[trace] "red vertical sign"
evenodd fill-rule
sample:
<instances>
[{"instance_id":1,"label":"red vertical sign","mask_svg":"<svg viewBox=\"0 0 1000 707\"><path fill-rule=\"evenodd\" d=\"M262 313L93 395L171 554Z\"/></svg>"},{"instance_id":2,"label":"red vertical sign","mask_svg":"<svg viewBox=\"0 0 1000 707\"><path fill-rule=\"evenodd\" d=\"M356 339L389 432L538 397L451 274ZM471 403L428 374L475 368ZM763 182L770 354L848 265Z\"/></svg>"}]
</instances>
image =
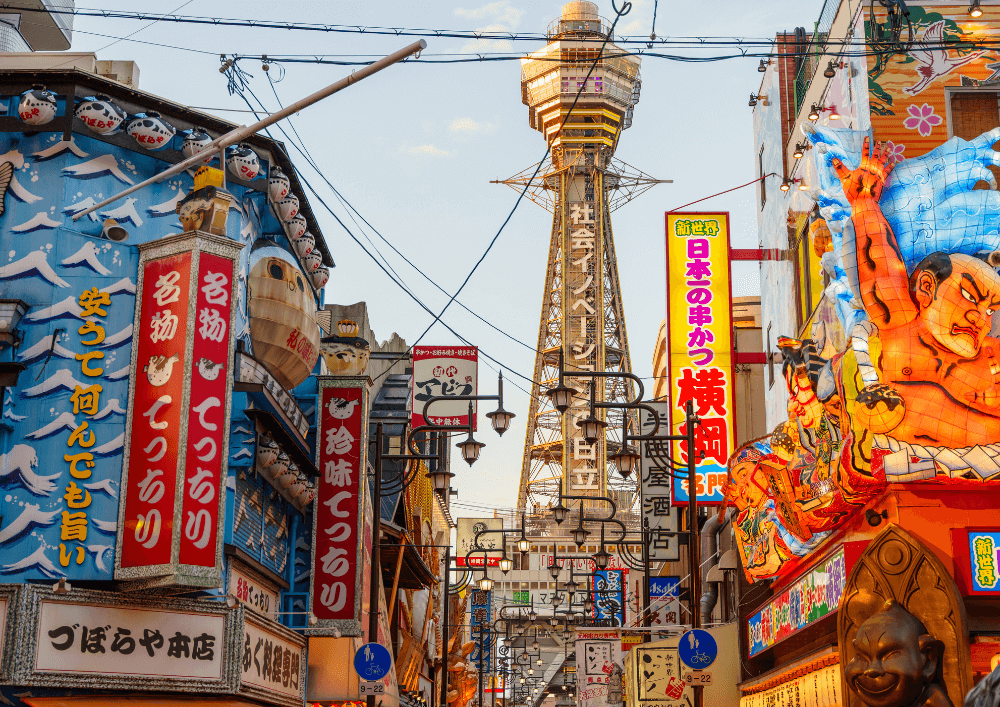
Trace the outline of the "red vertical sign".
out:
<instances>
[{"instance_id":1,"label":"red vertical sign","mask_svg":"<svg viewBox=\"0 0 1000 707\"><path fill-rule=\"evenodd\" d=\"M135 358L132 363L134 387L131 403L132 411L129 463L131 469L124 503L120 566L124 568L171 564L172 538L175 511L176 461L180 455L184 369L191 364L185 357L189 287L192 253L182 254L146 261L143 271L143 294L139 319L135 327L138 339Z\"/></svg>"},{"instance_id":2,"label":"red vertical sign","mask_svg":"<svg viewBox=\"0 0 1000 707\"><path fill-rule=\"evenodd\" d=\"M183 525L180 535L180 564L213 567L217 561L217 539L222 489L222 459L227 453L223 446L224 441L227 381L231 377L230 332L233 263L230 259L203 252L199 260L193 347L191 357L192 381L188 414L185 474L182 509Z\"/></svg>"},{"instance_id":3,"label":"red vertical sign","mask_svg":"<svg viewBox=\"0 0 1000 707\"><path fill-rule=\"evenodd\" d=\"M310 600L311 612L321 621L316 630L309 633L323 633L323 621L336 621L338 629L346 634L360 635L360 607L363 563L360 549L366 540L358 535L364 525L361 511L362 496L365 492L364 475L365 446L367 442L366 382L362 379L348 380L349 387L320 387L319 427L317 440L320 476L314 508L313 576ZM357 623L345 626L344 621Z\"/></svg>"}]
</instances>

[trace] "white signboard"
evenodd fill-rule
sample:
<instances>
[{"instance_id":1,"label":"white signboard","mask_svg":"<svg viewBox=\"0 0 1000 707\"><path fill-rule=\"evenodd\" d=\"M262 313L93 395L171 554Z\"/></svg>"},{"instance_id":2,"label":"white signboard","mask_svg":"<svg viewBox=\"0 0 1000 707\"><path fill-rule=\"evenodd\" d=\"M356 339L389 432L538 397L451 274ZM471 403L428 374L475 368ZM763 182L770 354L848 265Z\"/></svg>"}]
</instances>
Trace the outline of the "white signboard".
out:
<instances>
[{"instance_id":1,"label":"white signboard","mask_svg":"<svg viewBox=\"0 0 1000 707\"><path fill-rule=\"evenodd\" d=\"M247 606L277 622L279 596L277 592L262 586L260 582L240 571L231 562L229 577L228 594Z\"/></svg>"},{"instance_id":2,"label":"white signboard","mask_svg":"<svg viewBox=\"0 0 1000 707\"><path fill-rule=\"evenodd\" d=\"M477 347L435 346L413 346L413 384L411 422L413 429L426 423L422 415L424 405L433 397L477 395L478 351ZM451 401L441 400L432 404L429 409L430 422L441 425L469 424L469 400ZM473 402L473 418L477 407Z\"/></svg>"},{"instance_id":3,"label":"white signboard","mask_svg":"<svg viewBox=\"0 0 1000 707\"><path fill-rule=\"evenodd\" d=\"M621 635L619 630L585 628L576 630L575 637L577 672L577 707L607 707L609 686L615 665L622 666Z\"/></svg>"},{"instance_id":4,"label":"white signboard","mask_svg":"<svg viewBox=\"0 0 1000 707\"><path fill-rule=\"evenodd\" d=\"M224 644L225 616L212 614L44 601L40 602L38 637L34 666L35 671L68 674L143 676L214 680L222 679Z\"/></svg>"},{"instance_id":5,"label":"white signboard","mask_svg":"<svg viewBox=\"0 0 1000 707\"><path fill-rule=\"evenodd\" d=\"M458 518L457 523L457 548L456 565L465 566L467 554L475 548L476 533L485 530L503 530L503 521L499 518ZM498 533L490 533L479 538L480 547L495 550L487 554L487 566L497 567L503 551L502 535ZM478 552L468 558L470 567L483 567L483 552Z\"/></svg>"},{"instance_id":6,"label":"white signboard","mask_svg":"<svg viewBox=\"0 0 1000 707\"><path fill-rule=\"evenodd\" d=\"M303 647L283 637L254 625L247 621L244 630L241 685L251 685L264 690L296 698L300 695L300 683L304 666Z\"/></svg>"},{"instance_id":7,"label":"white signboard","mask_svg":"<svg viewBox=\"0 0 1000 707\"><path fill-rule=\"evenodd\" d=\"M640 445L640 477L643 519L648 522L650 535L649 562L676 561L680 560L678 536L666 534L678 531L679 510L671 507L671 481L668 455L671 449L671 443L667 441L642 441ZM659 418L658 436L670 434L669 417L669 401L654 401L646 403L655 409ZM650 410L642 409L640 413L640 430L642 435L652 434L656 425Z\"/></svg>"}]
</instances>

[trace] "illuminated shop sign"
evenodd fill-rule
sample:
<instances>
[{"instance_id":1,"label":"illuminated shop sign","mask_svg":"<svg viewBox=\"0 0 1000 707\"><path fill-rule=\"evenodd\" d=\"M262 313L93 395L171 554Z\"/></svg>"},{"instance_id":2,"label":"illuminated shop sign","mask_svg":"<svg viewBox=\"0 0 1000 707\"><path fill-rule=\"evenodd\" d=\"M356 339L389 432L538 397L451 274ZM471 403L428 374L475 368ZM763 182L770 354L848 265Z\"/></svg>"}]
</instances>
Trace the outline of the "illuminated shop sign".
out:
<instances>
[{"instance_id":1,"label":"illuminated shop sign","mask_svg":"<svg viewBox=\"0 0 1000 707\"><path fill-rule=\"evenodd\" d=\"M971 584L973 592L996 592L1000 583L1000 571L998 573L997 552L1000 547L1000 532L976 531L968 534L971 578Z\"/></svg>"},{"instance_id":2,"label":"illuminated shop sign","mask_svg":"<svg viewBox=\"0 0 1000 707\"><path fill-rule=\"evenodd\" d=\"M685 408L690 400L700 420L695 432L695 450L698 454L697 476L699 503L721 504L728 472L727 463L734 446L732 326L729 260L729 213L670 212L666 214L667 293L666 318L669 377L673 382L670 432L679 436L686 431ZM687 504L687 478L672 484L674 502ZM677 442L677 458L686 465L689 451L685 442Z\"/></svg>"},{"instance_id":3,"label":"illuminated shop sign","mask_svg":"<svg viewBox=\"0 0 1000 707\"><path fill-rule=\"evenodd\" d=\"M844 551L841 547L829 558L815 567L778 596L774 598L759 612L748 620L749 656L752 657L814 622L836 611L846 583L846 567Z\"/></svg>"}]
</instances>

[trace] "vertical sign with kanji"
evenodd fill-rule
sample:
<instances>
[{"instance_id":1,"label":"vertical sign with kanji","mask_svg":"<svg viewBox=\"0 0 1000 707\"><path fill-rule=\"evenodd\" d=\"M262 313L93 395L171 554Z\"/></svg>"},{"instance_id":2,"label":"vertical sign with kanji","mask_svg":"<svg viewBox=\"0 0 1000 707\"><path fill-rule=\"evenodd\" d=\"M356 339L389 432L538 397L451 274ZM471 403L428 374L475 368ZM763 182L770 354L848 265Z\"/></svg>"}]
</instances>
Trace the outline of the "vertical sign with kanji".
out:
<instances>
[{"instance_id":1,"label":"vertical sign with kanji","mask_svg":"<svg viewBox=\"0 0 1000 707\"><path fill-rule=\"evenodd\" d=\"M734 445L733 386L734 382L729 254L729 213L667 212L666 217L666 256L667 284L666 312L668 377L671 382L671 434L683 434L686 430L685 407L690 400L700 421L695 428L695 450L688 450L685 442L675 443L675 458L687 465L689 451L696 455L699 502L714 505L722 503L728 458ZM686 504L689 499L686 479L673 484L673 502Z\"/></svg>"},{"instance_id":2,"label":"vertical sign with kanji","mask_svg":"<svg viewBox=\"0 0 1000 707\"><path fill-rule=\"evenodd\" d=\"M484 667L484 671L488 671L491 664L492 656L491 646L492 646L490 630L492 626L491 603L491 591L477 589L472 591L471 611L471 631L475 646L469 658L469 665L478 668L480 661L480 655Z\"/></svg>"},{"instance_id":3,"label":"vertical sign with kanji","mask_svg":"<svg viewBox=\"0 0 1000 707\"><path fill-rule=\"evenodd\" d=\"M599 379L572 376L573 371L604 371L605 353L603 274L602 212L598 201L568 201L562 204L565 233L562 257L563 353L567 384L578 390L562 419L563 447L563 475L566 492L575 495L602 495L605 490L605 443L602 438L593 443L587 441L577 423L590 415L591 386L595 386L594 399L599 403L604 401L604 383ZM604 189L602 185L595 183L594 190ZM603 417L603 410L598 410L596 414Z\"/></svg>"},{"instance_id":4,"label":"vertical sign with kanji","mask_svg":"<svg viewBox=\"0 0 1000 707\"><path fill-rule=\"evenodd\" d=\"M319 621L305 630L307 635L329 635L362 636L362 590L365 580L363 549L367 538L360 537L361 530L367 526L364 511L367 466L368 382L367 377L320 377L317 440L317 462L320 472L313 514L312 579L309 598L310 612Z\"/></svg>"},{"instance_id":5,"label":"vertical sign with kanji","mask_svg":"<svg viewBox=\"0 0 1000 707\"><path fill-rule=\"evenodd\" d=\"M424 406L432 397L441 397L477 394L478 366L478 348L467 346L414 346L413 351L413 378L411 420L411 427L415 428L427 423L422 414ZM469 425L469 401L438 401L429 408L430 422L441 425ZM476 406L473 402L473 424L475 428Z\"/></svg>"},{"instance_id":6,"label":"vertical sign with kanji","mask_svg":"<svg viewBox=\"0 0 1000 707\"><path fill-rule=\"evenodd\" d=\"M132 358L135 373L131 376L115 571L116 580L155 580L158 584L180 586L217 586L221 583L222 537L218 530L224 511L234 334L230 327L232 284L240 246L227 238L190 231L141 244Z\"/></svg>"},{"instance_id":7,"label":"vertical sign with kanji","mask_svg":"<svg viewBox=\"0 0 1000 707\"><path fill-rule=\"evenodd\" d=\"M640 442L640 485L642 505L642 522L647 531L648 553L649 562L679 561L678 520L678 509L673 507L671 494L672 482L669 456L671 451L669 441L653 439ZM658 436L670 433L670 403L666 401L651 401L639 413L641 435L646 436L654 434ZM659 423L658 427L652 411L648 408L655 410Z\"/></svg>"}]
</instances>

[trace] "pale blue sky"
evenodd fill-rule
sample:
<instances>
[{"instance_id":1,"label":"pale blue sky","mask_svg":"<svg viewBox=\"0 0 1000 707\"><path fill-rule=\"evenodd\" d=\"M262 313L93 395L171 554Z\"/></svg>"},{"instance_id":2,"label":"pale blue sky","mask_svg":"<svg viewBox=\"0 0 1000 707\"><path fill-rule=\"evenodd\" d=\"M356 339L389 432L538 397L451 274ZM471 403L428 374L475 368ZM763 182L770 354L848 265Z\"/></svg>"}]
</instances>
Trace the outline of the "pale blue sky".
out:
<instances>
[{"instance_id":1,"label":"pale blue sky","mask_svg":"<svg viewBox=\"0 0 1000 707\"><path fill-rule=\"evenodd\" d=\"M520 103L519 62L478 62L452 65L401 65L388 69L307 110L291 120L327 177L373 226L445 289L453 293L485 249L517 198L509 188L488 182L514 174L540 160L546 150L542 137L528 126L526 107ZM757 175L748 95L759 87L758 60L743 58L692 64L646 57L642 64L642 92L632 128L623 134L616 156L656 177L675 181L658 186L612 215L631 353L637 375L651 376L653 346L664 311L663 211L752 180ZM185 52L128 41L103 49L112 39L84 32L123 37L147 23L76 17L73 51L98 51L101 59L132 59L140 65L140 89L197 107L246 109L241 99L227 92L218 54L386 54L415 40L410 38L210 27L159 22L133 37L211 53ZM554 0L364 1L357 0L269 2L82 0L78 6L210 16L361 25L540 32L559 15L562 3ZM525 200L459 300L500 328L535 348L551 220L550 213ZM384 340L395 330L411 344L431 318L400 291L314 200L313 205L337 265L325 290L328 303L367 301L373 330ZM680 2L660 0L656 25L657 36L769 37L799 25L811 28L822 7L822 0ZM507 407L519 416L502 440L485 428L479 436L488 445L474 468L457 468L455 516L478 515L466 504L495 509L516 504L529 396L507 384ZM455 330L513 370L530 377L535 353L494 331L453 304L444 318ZM753 186L698 204L698 209L730 211L734 247L757 247L756 190ZM285 64L286 76L275 88L285 105L351 72L348 67ZM426 52L533 51L542 43L504 43L429 38ZM447 298L369 234L410 288L437 312ZM632 11L619 25L622 34L649 34L655 0L634 0ZM734 295L758 294L759 280L755 264L733 265ZM272 110L277 103L258 61L244 61L254 93ZM480 363L480 392L495 393L495 371ZM422 343L452 343L454 336L438 325ZM319 192L353 230L358 231L328 188ZM302 159L295 162L318 190L320 183ZM217 111L223 117L249 124L253 116ZM610 0L599 1L602 16L613 16ZM715 48L706 54L737 53Z\"/></svg>"}]
</instances>

